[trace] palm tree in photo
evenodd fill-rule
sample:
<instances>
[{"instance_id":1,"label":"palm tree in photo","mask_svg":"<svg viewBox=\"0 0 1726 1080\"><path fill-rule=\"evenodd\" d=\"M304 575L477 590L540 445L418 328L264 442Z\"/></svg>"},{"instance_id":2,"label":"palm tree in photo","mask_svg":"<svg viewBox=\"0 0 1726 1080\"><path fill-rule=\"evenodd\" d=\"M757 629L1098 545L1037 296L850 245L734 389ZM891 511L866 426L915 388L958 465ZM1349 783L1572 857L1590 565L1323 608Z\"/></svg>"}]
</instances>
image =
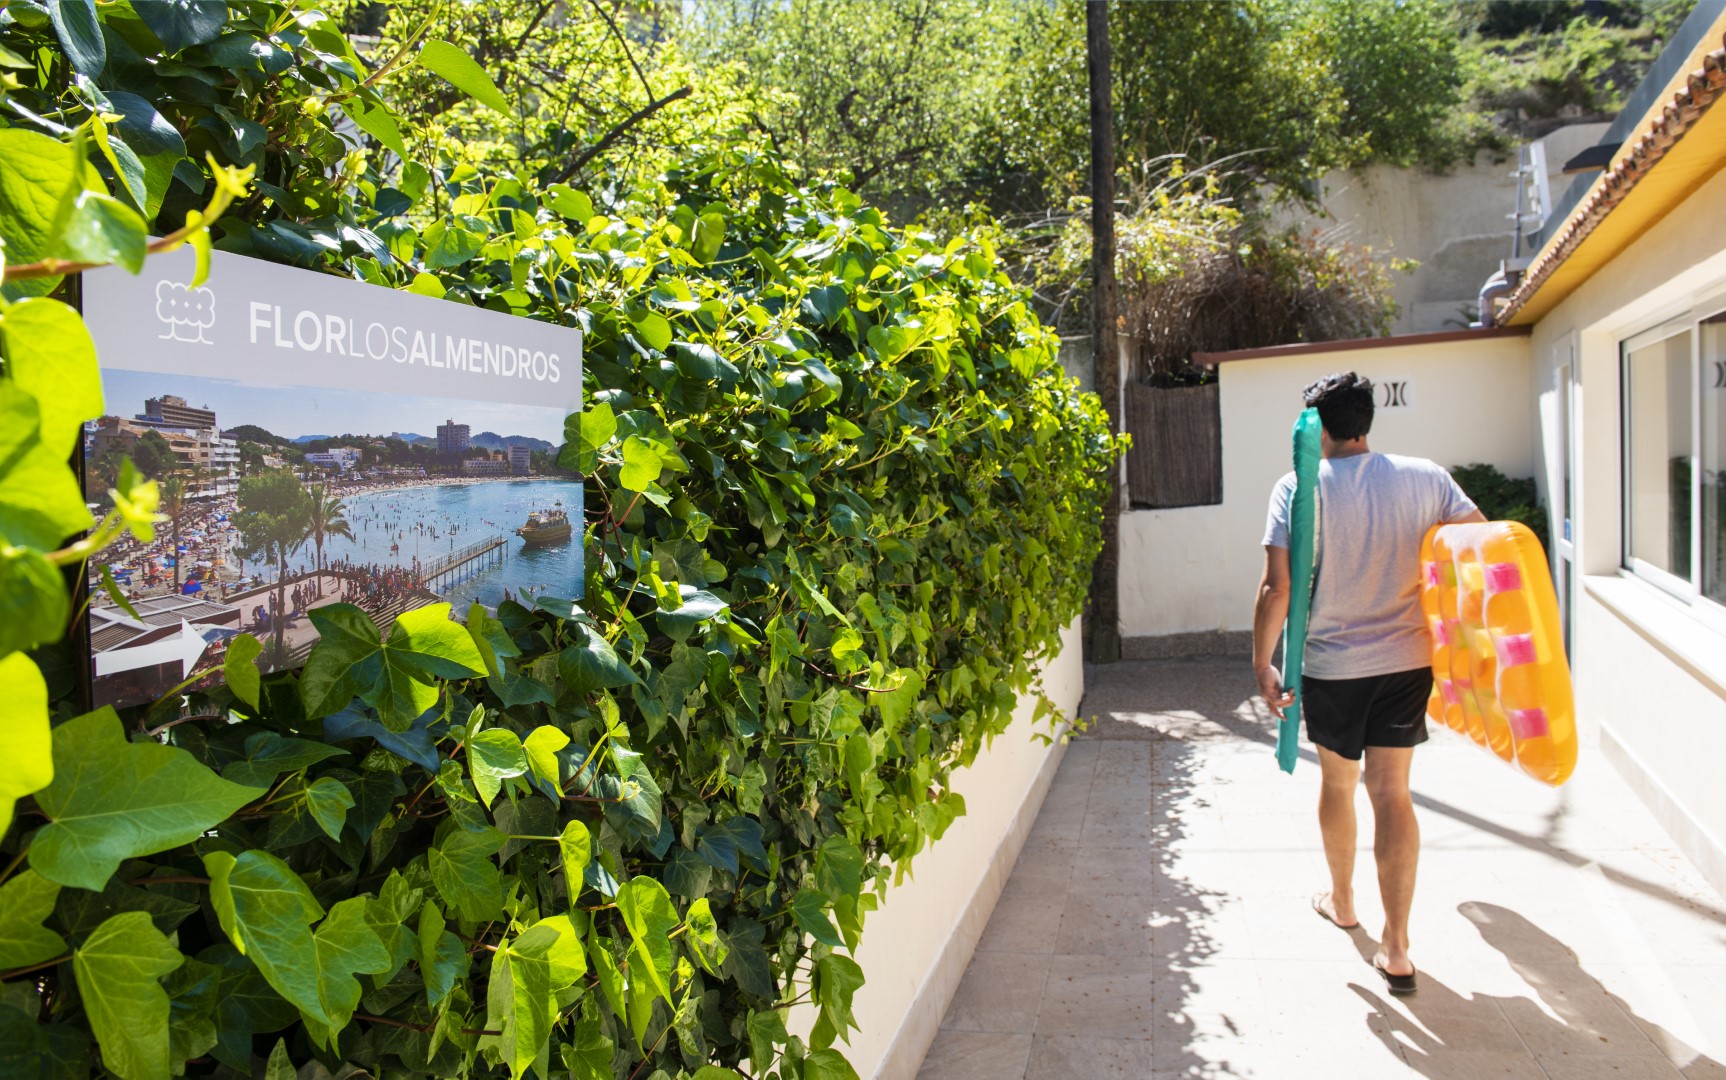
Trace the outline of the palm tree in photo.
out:
<instances>
[{"instance_id":1,"label":"palm tree in photo","mask_svg":"<svg viewBox=\"0 0 1726 1080\"><path fill-rule=\"evenodd\" d=\"M345 517L346 505L339 497L332 495L326 482L320 494L312 499L309 537L315 548L318 573L318 595L322 597L322 572L324 568L324 543L328 538L343 537L353 541L354 537L350 524Z\"/></svg>"},{"instance_id":2,"label":"palm tree in photo","mask_svg":"<svg viewBox=\"0 0 1726 1080\"><path fill-rule=\"evenodd\" d=\"M176 473L166 477L159 485L161 509L170 519L173 561L173 579L174 591L178 593L181 583L181 569L180 538L184 513L191 494L191 485L184 476Z\"/></svg>"},{"instance_id":3,"label":"palm tree in photo","mask_svg":"<svg viewBox=\"0 0 1726 1080\"><path fill-rule=\"evenodd\" d=\"M288 609L286 594L287 558L303 546L309 536L309 524L313 505L317 502L289 469L266 470L240 482L233 521L238 532L238 550L243 556L276 564L276 614L272 619L273 647L269 655L271 663L278 666L286 660L283 622Z\"/></svg>"}]
</instances>

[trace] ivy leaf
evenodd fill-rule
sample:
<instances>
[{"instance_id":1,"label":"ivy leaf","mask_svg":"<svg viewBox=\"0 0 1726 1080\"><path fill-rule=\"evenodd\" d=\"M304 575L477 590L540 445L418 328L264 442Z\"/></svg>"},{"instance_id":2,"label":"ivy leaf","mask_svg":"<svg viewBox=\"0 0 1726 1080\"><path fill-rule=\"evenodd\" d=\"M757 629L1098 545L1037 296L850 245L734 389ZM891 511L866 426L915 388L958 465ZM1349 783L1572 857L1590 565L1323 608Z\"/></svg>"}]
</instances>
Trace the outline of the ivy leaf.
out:
<instances>
[{"instance_id":1,"label":"ivy leaf","mask_svg":"<svg viewBox=\"0 0 1726 1080\"><path fill-rule=\"evenodd\" d=\"M170 1075L169 998L158 980L180 966L185 959L143 912L128 912L113 916L98 927L73 954L72 963L79 994L106 1068L126 1080L165 1080Z\"/></svg>"},{"instance_id":2,"label":"ivy leaf","mask_svg":"<svg viewBox=\"0 0 1726 1080\"><path fill-rule=\"evenodd\" d=\"M320 778L304 789L304 796L308 810L319 826L331 840L339 841L346 819L347 813L355 804L354 796L339 780L328 776Z\"/></svg>"},{"instance_id":3,"label":"ivy leaf","mask_svg":"<svg viewBox=\"0 0 1726 1080\"><path fill-rule=\"evenodd\" d=\"M717 922L712 913L709 899L704 896L691 903L685 918L689 942L697 963L710 974L718 975L729 950L726 944L719 934Z\"/></svg>"},{"instance_id":4,"label":"ivy leaf","mask_svg":"<svg viewBox=\"0 0 1726 1080\"><path fill-rule=\"evenodd\" d=\"M183 49L212 41L221 35L229 15L226 0L151 0L151 2L135 6L139 16L155 35L167 53L176 53Z\"/></svg>"},{"instance_id":5,"label":"ivy leaf","mask_svg":"<svg viewBox=\"0 0 1726 1080\"><path fill-rule=\"evenodd\" d=\"M105 43L93 0L58 0L46 6L56 34L74 70L80 74L94 79L101 74L107 59Z\"/></svg>"},{"instance_id":6,"label":"ivy leaf","mask_svg":"<svg viewBox=\"0 0 1726 1080\"><path fill-rule=\"evenodd\" d=\"M123 163L126 155L118 153L119 147L127 147L141 166L141 176L128 180L129 189L141 181L145 196L140 207L146 220L155 220L172 179L175 166L186 157L185 142L179 131L147 99L132 93L110 90L108 96L111 109L122 116L117 125L118 139L110 138Z\"/></svg>"},{"instance_id":7,"label":"ivy leaf","mask_svg":"<svg viewBox=\"0 0 1726 1080\"><path fill-rule=\"evenodd\" d=\"M459 938L448 930L444 915L433 901L426 900L421 910L417 930L418 951L417 956L428 1005L435 1007L450 995L458 978L465 977L469 966L466 950Z\"/></svg>"},{"instance_id":8,"label":"ivy leaf","mask_svg":"<svg viewBox=\"0 0 1726 1080\"><path fill-rule=\"evenodd\" d=\"M733 1070L711 1065L704 1065L693 1074L692 1080L742 1080L742 1076Z\"/></svg>"},{"instance_id":9,"label":"ivy leaf","mask_svg":"<svg viewBox=\"0 0 1726 1080\"><path fill-rule=\"evenodd\" d=\"M434 886L447 904L464 920L478 922L490 920L501 912L503 900L502 877L493 857L504 845L505 836L493 827L473 833L450 821L439 828L435 844L427 853L428 866Z\"/></svg>"},{"instance_id":10,"label":"ivy leaf","mask_svg":"<svg viewBox=\"0 0 1726 1080\"><path fill-rule=\"evenodd\" d=\"M577 423L579 442L579 456L575 469L585 475L597 471L599 454L610 444L616 434L617 424L613 408L608 402L599 402L580 413Z\"/></svg>"},{"instance_id":11,"label":"ivy leaf","mask_svg":"<svg viewBox=\"0 0 1726 1080\"><path fill-rule=\"evenodd\" d=\"M618 910L633 940L631 948L631 972L638 977L645 975L655 994L671 1002L671 977L673 966L673 951L669 934L680 921L668 892L660 882L650 877L636 876L619 887L616 899Z\"/></svg>"},{"instance_id":12,"label":"ivy leaf","mask_svg":"<svg viewBox=\"0 0 1726 1080\"><path fill-rule=\"evenodd\" d=\"M49 255L54 238L53 224L60 195L77 180L71 147L48 135L22 128L0 129L0 234L6 238L6 259L10 266L39 261ZM58 287L59 276L5 284L6 296L45 295Z\"/></svg>"},{"instance_id":13,"label":"ivy leaf","mask_svg":"<svg viewBox=\"0 0 1726 1080\"><path fill-rule=\"evenodd\" d=\"M217 1045L220 1037L215 1022L221 968L187 957L166 979L164 986L169 995L169 1050L171 1072L183 1076L188 1059L202 1057Z\"/></svg>"},{"instance_id":14,"label":"ivy leaf","mask_svg":"<svg viewBox=\"0 0 1726 1080\"><path fill-rule=\"evenodd\" d=\"M727 927L726 935L731 949L723 964L723 972L747 993L759 999L774 999L778 993L771 965L763 944L765 929L760 922L745 917L733 917Z\"/></svg>"},{"instance_id":15,"label":"ivy leaf","mask_svg":"<svg viewBox=\"0 0 1726 1080\"><path fill-rule=\"evenodd\" d=\"M859 965L849 958L835 954L829 954L816 962L812 982L813 996L823 1019L838 1036L843 1037L850 1030L858 1027L852 1013L852 1003L855 992L864 984L865 978Z\"/></svg>"},{"instance_id":16,"label":"ivy leaf","mask_svg":"<svg viewBox=\"0 0 1726 1080\"><path fill-rule=\"evenodd\" d=\"M284 1039L278 1038L266 1062L263 1080L297 1080L298 1072L293 1065Z\"/></svg>"},{"instance_id":17,"label":"ivy leaf","mask_svg":"<svg viewBox=\"0 0 1726 1080\"><path fill-rule=\"evenodd\" d=\"M468 633L448 618L451 605L444 603L412 609L398 616L385 643L368 614L350 604L332 604L312 609L309 614L321 637L313 649L299 683L309 717L320 717L344 707L356 696L376 709L387 730L403 732L438 699L437 679L459 679L485 675L484 662Z\"/></svg>"},{"instance_id":18,"label":"ivy leaf","mask_svg":"<svg viewBox=\"0 0 1726 1080\"><path fill-rule=\"evenodd\" d=\"M619 658L609 642L597 632L584 627L572 626L573 636L579 637L583 643L570 645L558 654L559 675L573 693L587 694L599 689L609 688L642 682L635 672Z\"/></svg>"},{"instance_id":19,"label":"ivy leaf","mask_svg":"<svg viewBox=\"0 0 1726 1080\"><path fill-rule=\"evenodd\" d=\"M630 312L629 319L635 331L650 348L662 352L670 346L672 338L672 332L669 322L661 315L645 308Z\"/></svg>"},{"instance_id":20,"label":"ivy leaf","mask_svg":"<svg viewBox=\"0 0 1726 1080\"><path fill-rule=\"evenodd\" d=\"M545 926L557 931L558 937L548 950L547 957L551 965L551 985L553 990L561 990L573 985L587 972L587 959L583 937L568 915L554 915L541 920L535 927Z\"/></svg>"},{"instance_id":21,"label":"ivy leaf","mask_svg":"<svg viewBox=\"0 0 1726 1080\"><path fill-rule=\"evenodd\" d=\"M337 903L326 915L301 878L281 860L260 850L249 850L236 857L220 851L204 856L211 879L211 901L222 927L237 948L253 961L272 987L299 1010L311 1036L320 1045L331 1046L359 1003L362 987L354 975L382 973L392 965L389 950L366 920L367 897L355 895ZM309 927L322 918L315 933Z\"/></svg>"},{"instance_id":22,"label":"ivy leaf","mask_svg":"<svg viewBox=\"0 0 1726 1080\"><path fill-rule=\"evenodd\" d=\"M845 1057L838 1051L828 1048L814 1051L804 1061L802 1080L859 1080L858 1075Z\"/></svg>"},{"instance_id":23,"label":"ivy leaf","mask_svg":"<svg viewBox=\"0 0 1726 1080\"><path fill-rule=\"evenodd\" d=\"M16 799L41 790L54 779L54 759L52 755L47 686L35 662L23 653L14 652L0 657L0 729L6 732L7 767L0 770L0 836L4 835L12 823Z\"/></svg>"},{"instance_id":24,"label":"ivy leaf","mask_svg":"<svg viewBox=\"0 0 1726 1080\"><path fill-rule=\"evenodd\" d=\"M625 439L622 446L623 466L618 475L618 483L625 491L642 492L659 478L663 468L663 459L651 441L632 435Z\"/></svg>"},{"instance_id":25,"label":"ivy leaf","mask_svg":"<svg viewBox=\"0 0 1726 1080\"><path fill-rule=\"evenodd\" d=\"M528 770L528 762L520 739L514 732L503 728L491 728L469 738L467 742L467 755L472 779L484 805L489 808L506 779L522 776Z\"/></svg>"},{"instance_id":26,"label":"ivy leaf","mask_svg":"<svg viewBox=\"0 0 1726 1080\"><path fill-rule=\"evenodd\" d=\"M33 870L26 869L0 885L0 941L0 970L26 967L62 954L66 949L66 943L60 935L42 925L52 913L61 887L43 878Z\"/></svg>"},{"instance_id":27,"label":"ivy leaf","mask_svg":"<svg viewBox=\"0 0 1726 1080\"><path fill-rule=\"evenodd\" d=\"M803 888L794 896L789 908L798 927L821 943L836 948L842 947L843 943L825 910L827 901L823 894L813 889Z\"/></svg>"},{"instance_id":28,"label":"ivy leaf","mask_svg":"<svg viewBox=\"0 0 1726 1080\"><path fill-rule=\"evenodd\" d=\"M700 215L694 224L691 251L699 262L703 264L711 263L718 255L724 240L726 229L726 222L723 215L715 211L710 211Z\"/></svg>"},{"instance_id":29,"label":"ivy leaf","mask_svg":"<svg viewBox=\"0 0 1726 1080\"><path fill-rule=\"evenodd\" d=\"M66 467L66 457L55 455L47 445L39 442L29 447L0 477L0 534L10 543L50 551L74 533L90 529L94 522L72 471ZM0 421L9 419L0 413ZM10 318L0 326L10 325Z\"/></svg>"},{"instance_id":30,"label":"ivy leaf","mask_svg":"<svg viewBox=\"0 0 1726 1080\"><path fill-rule=\"evenodd\" d=\"M580 889L579 884L592 857L592 840L587 825L579 820L572 820L565 825L560 836L559 845L563 867L569 886L572 901Z\"/></svg>"},{"instance_id":31,"label":"ivy leaf","mask_svg":"<svg viewBox=\"0 0 1726 1080\"><path fill-rule=\"evenodd\" d=\"M184 750L153 742L129 743L113 708L106 707L62 724L53 731L54 781L36 797L51 822L37 833L29 850L30 865L45 877L60 884L99 891L124 859L152 854L191 842L264 792L220 778Z\"/></svg>"},{"instance_id":32,"label":"ivy leaf","mask_svg":"<svg viewBox=\"0 0 1726 1080\"><path fill-rule=\"evenodd\" d=\"M530 732L523 744L523 751L529 767L535 777L555 790L561 782L561 770L557 752L569 744L571 738L560 728L544 724Z\"/></svg>"},{"instance_id":33,"label":"ivy leaf","mask_svg":"<svg viewBox=\"0 0 1726 1080\"><path fill-rule=\"evenodd\" d=\"M299 771L326 759L347 755L345 751L322 742L282 736L269 730L248 735L244 744L245 758L228 764L223 769L223 776L230 781L252 787L268 788L281 774Z\"/></svg>"},{"instance_id":34,"label":"ivy leaf","mask_svg":"<svg viewBox=\"0 0 1726 1080\"><path fill-rule=\"evenodd\" d=\"M0 323L0 334L6 346L7 373L15 386L33 396L39 411L41 446L63 463L81 439L83 423L102 414L104 406L94 344L77 311L54 299L32 298L11 306ZM21 538L8 535L17 544Z\"/></svg>"},{"instance_id":35,"label":"ivy leaf","mask_svg":"<svg viewBox=\"0 0 1726 1080\"><path fill-rule=\"evenodd\" d=\"M348 115L360 129L375 138L382 145L404 159L410 156L395 116L385 105L370 106L357 96L347 110Z\"/></svg>"},{"instance_id":36,"label":"ivy leaf","mask_svg":"<svg viewBox=\"0 0 1726 1080\"><path fill-rule=\"evenodd\" d=\"M0 1075L11 1077L29 1077L35 1080L89 1080L90 1068L89 1036L80 1026L68 1023L40 1024L32 1017L9 1005L0 1005ZM610 1080L609 1070L603 1080Z\"/></svg>"},{"instance_id":37,"label":"ivy leaf","mask_svg":"<svg viewBox=\"0 0 1726 1080\"><path fill-rule=\"evenodd\" d=\"M541 923L502 945L493 954L487 993L487 1028L501 1030L501 1035L481 1037L479 1048L496 1047L514 1079L518 1080L546 1049L558 1010L553 991L550 952L560 936L558 929Z\"/></svg>"},{"instance_id":38,"label":"ivy leaf","mask_svg":"<svg viewBox=\"0 0 1726 1080\"><path fill-rule=\"evenodd\" d=\"M852 896L861 891L864 866L864 855L857 845L843 834L835 834L824 840L816 852L816 886L836 903L844 897Z\"/></svg>"},{"instance_id":39,"label":"ivy leaf","mask_svg":"<svg viewBox=\"0 0 1726 1080\"><path fill-rule=\"evenodd\" d=\"M611 939L594 935L588 939L588 952L598 985L614 1015L621 1018L626 1014L624 980L612 951Z\"/></svg>"},{"instance_id":40,"label":"ivy leaf","mask_svg":"<svg viewBox=\"0 0 1726 1080\"><path fill-rule=\"evenodd\" d=\"M482 67L464 51L448 41L433 38L424 45L419 55L419 63L469 96L497 112L509 117L511 110L508 102Z\"/></svg>"},{"instance_id":41,"label":"ivy leaf","mask_svg":"<svg viewBox=\"0 0 1726 1080\"><path fill-rule=\"evenodd\" d=\"M255 662L263 648L258 639L248 634L240 633L230 640L224 659L224 681L237 698L257 710L261 679L259 670Z\"/></svg>"},{"instance_id":42,"label":"ivy leaf","mask_svg":"<svg viewBox=\"0 0 1726 1080\"><path fill-rule=\"evenodd\" d=\"M77 196L72 213L54 246L55 257L72 262L113 263L135 274L141 271L146 252L146 226L138 212L114 197L100 192L85 191Z\"/></svg>"},{"instance_id":43,"label":"ivy leaf","mask_svg":"<svg viewBox=\"0 0 1726 1080\"><path fill-rule=\"evenodd\" d=\"M196 959L216 967L219 973L215 1015L218 1039L211 1055L234 1069L247 1070L252 1067L253 1033L266 1033L279 1030L298 1020L298 1011L273 989L255 965L226 941L201 950Z\"/></svg>"},{"instance_id":44,"label":"ivy leaf","mask_svg":"<svg viewBox=\"0 0 1726 1080\"><path fill-rule=\"evenodd\" d=\"M615 1044L605 1034L598 1019L584 1016L576 1022L573 1040L562 1047L563 1065L571 1071L572 1080L615 1080L612 1066Z\"/></svg>"}]
</instances>

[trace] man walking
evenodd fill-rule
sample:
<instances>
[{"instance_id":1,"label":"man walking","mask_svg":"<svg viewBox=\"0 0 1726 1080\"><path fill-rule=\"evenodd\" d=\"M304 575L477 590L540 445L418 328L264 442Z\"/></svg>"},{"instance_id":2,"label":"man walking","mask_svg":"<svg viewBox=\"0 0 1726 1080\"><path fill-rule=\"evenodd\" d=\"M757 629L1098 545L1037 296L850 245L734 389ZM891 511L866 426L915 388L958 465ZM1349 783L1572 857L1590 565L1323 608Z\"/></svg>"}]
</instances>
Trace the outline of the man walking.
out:
<instances>
[{"instance_id":1,"label":"man walking","mask_svg":"<svg viewBox=\"0 0 1726 1080\"><path fill-rule=\"evenodd\" d=\"M1408 783L1413 747L1427 739L1424 709L1432 686L1430 636L1419 602L1419 556L1424 535L1432 525L1486 520L1445 470L1429 460L1374 453L1366 445L1374 414L1373 384L1353 372L1324 377L1304 390L1306 405L1317 409L1322 424L1318 530L1311 612L1301 689L1303 714L1322 767L1319 819L1332 887L1312 899L1317 914L1345 930L1357 925L1353 888L1356 836L1354 792L1365 757L1365 780L1374 816L1374 852L1386 922L1373 963L1394 994L1415 991L1415 969L1409 958L1408 922L1415 882L1420 839ZM1264 545L1265 568L1255 607L1253 660L1258 690L1277 718L1292 701L1272 660L1287 614L1290 587L1289 524L1295 477L1292 471L1278 482L1271 495Z\"/></svg>"}]
</instances>

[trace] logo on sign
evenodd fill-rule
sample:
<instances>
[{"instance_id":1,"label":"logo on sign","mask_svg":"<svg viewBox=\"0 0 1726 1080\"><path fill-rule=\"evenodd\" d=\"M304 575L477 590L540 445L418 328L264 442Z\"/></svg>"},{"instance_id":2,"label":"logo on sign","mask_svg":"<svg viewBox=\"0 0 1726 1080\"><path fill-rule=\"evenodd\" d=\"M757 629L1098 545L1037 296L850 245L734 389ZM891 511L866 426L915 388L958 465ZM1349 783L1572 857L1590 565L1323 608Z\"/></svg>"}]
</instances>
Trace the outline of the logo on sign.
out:
<instances>
[{"instance_id":1,"label":"logo on sign","mask_svg":"<svg viewBox=\"0 0 1726 1080\"><path fill-rule=\"evenodd\" d=\"M1407 381L1397 381L1395 382L1381 382L1378 387L1379 391L1379 407L1387 408L1411 407L1408 395L1409 385Z\"/></svg>"},{"instance_id":2,"label":"logo on sign","mask_svg":"<svg viewBox=\"0 0 1726 1080\"><path fill-rule=\"evenodd\" d=\"M193 343L212 344L203 332L215 322L215 295L208 287L191 288L178 282L162 279L156 286L156 313L159 320L167 326L167 331L159 335L159 339Z\"/></svg>"},{"instance_id":3,"label":"logo on sign","mask_svg":"<svg viewBox=\"0 0 1726 1080\"><path fill-rule=\"evenodd\" d=\"M1715 361L1715 376L1714 389L1726 389L1726 361Z\"/></svg>"}]
</instances>

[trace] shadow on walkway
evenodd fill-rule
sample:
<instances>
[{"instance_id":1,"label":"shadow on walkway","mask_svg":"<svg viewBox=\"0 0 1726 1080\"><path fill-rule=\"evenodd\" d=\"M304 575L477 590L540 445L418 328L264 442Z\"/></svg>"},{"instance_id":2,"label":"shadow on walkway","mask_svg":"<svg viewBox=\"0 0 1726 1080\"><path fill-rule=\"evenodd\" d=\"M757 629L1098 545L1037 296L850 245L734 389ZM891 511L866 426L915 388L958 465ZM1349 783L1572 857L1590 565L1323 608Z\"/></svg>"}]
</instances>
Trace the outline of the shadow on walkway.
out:
<instances>
[{"instance_id":1,"label":"shadow on walkway","mask_svg":"<svg viewBox=\"0 0 1726 1080\"><path fill-rule=\"evenodd\" d=\"M1351 989L1376 1012L1371 1034L1423 1076L1441 1080L1469 1080L1480 1075L1477 1054L1496 1050L1507 1035L1520 1041L1540 1059L1571 1058L1589 1076L1617 1073L1635 1078L1679 1077L1679 1069L1657 1053L1664 1049L1683 1060L1686 1074L1712 1075L1726 1066L1691 1048L1667 1030L1643 1017L1583 969L1574 951L1515 912L1493 904L1469 902L1457 908L1539 996L1539 1003L1525 996L1463 995L1423 972L1418 992L1397 1002L1419 1023L1412 1023L1373 988L1351 983ZM1358 929L1351 936L1364 961L1369 964L1377 943Z\"/></svg>"}]
</instances>

